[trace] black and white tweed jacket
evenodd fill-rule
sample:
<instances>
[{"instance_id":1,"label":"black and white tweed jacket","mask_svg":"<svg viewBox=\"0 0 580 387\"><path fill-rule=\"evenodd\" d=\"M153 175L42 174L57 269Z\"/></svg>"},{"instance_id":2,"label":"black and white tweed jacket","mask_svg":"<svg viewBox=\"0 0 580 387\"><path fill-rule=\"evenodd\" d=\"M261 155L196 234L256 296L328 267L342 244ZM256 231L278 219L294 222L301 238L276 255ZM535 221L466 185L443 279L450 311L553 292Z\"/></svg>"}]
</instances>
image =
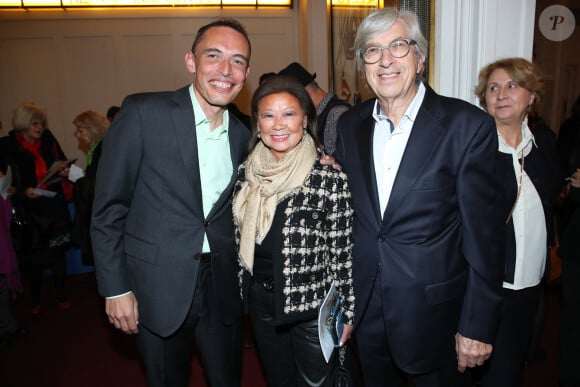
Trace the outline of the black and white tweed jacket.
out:
<instances>
[{"instance_id":1,"label":"black and white tweed jacket","mask_svg":"<svg viewBox=\"0 0 580 387\"><path fill-rule=\"evenodd\" d=\"M296 190L288 197L287 205L284 209L281 251L273 254L275 297L274 322L279 325L316 318L319 306L334 280L342 299L345 323L352 324L354 320L354 303L355 299L352 283L352 224L353 212L346 174L316 161L303 186ZM240 283L242 299L246 300L251 274L240 266ZM245 163L238 169L238 179L234 191L234 195L238 193L245 178ZM240 231L236 224L236 243L239 248Z\"/></svg>"}]
</instances>

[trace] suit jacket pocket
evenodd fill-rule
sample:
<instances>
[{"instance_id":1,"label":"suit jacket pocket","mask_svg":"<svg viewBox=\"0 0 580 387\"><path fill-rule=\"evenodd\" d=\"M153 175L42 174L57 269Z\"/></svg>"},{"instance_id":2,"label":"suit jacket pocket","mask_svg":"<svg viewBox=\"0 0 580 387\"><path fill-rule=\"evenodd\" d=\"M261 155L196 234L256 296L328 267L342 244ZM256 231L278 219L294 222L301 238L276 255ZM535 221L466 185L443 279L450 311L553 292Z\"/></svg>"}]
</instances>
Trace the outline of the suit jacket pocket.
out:
<instances>
[{"instance_id":1,"label":"suit jacket pocket","mask_svg":"<svg viewBox=\"0 0 580 387\"><path fill-rule=\"evenodd\" d=\"M467 272L463 272L457 276L447 281L435 284L428 285L425 287L426 303L433 305L442 303L460 297L464 294L467 281Z\"/></svg>"},{"instance_id":2,"label":"suit jacket pocket","mask_svg":"<svg viewBox=\"0 0 580 387\"><path fill-rule=\"evenodd\" d=\"M440 179L432 178L420 178L415 181L411 187L409 191L419 191L417 192L426 191L438 191L442 189L442 184Z\"/></svg>"},{"instance_id":3,"label":"suit jacket pocket","mask_svg":"<svg viewBox=\"0 0 580 387\"><path fill-rule=\"evenodd\" d=\"M131 258L146 262L152 264L156 264L157 254L157 247L154 245L145 241L136 238L129 235L125 235L125 253L127 256L127 258Z\"/></svg>"}]
</instances>

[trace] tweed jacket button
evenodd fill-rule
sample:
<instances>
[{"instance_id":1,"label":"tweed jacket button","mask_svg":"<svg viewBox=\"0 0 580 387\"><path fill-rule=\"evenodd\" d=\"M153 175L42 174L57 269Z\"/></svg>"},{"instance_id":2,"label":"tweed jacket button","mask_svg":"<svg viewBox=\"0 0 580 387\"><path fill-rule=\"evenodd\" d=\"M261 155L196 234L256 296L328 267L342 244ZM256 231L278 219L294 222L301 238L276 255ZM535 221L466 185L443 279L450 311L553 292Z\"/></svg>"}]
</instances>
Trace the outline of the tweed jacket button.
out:
<instances>
[{"instance_id":1,"label":"tweed jacket button","mask_svg":"<svg viewBox=\"0 0 580 387\"><path fill-rule=\"evenodd\" d=\"M318 219L318 213L314 212L313 214L312 212L312 219L316 219L314 220Z\"/></svg>"}]
</instances>

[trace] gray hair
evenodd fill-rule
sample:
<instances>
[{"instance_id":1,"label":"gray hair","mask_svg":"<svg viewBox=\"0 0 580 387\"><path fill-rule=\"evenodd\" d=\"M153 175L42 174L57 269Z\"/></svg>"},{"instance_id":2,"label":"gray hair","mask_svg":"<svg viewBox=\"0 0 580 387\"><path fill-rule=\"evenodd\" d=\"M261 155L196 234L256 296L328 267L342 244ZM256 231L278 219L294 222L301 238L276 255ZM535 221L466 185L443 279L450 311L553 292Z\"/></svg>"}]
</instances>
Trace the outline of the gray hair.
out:
<instances>
[{"instance_id":1,"label":"gray hair","mask_svg":"<svg viewBox=\"0 0 580 387\"><path fill-rule=\"evenodd\" d=\"M48 125L47 118L47 114L44 108L41 107L33 102L24 102L19 105L15 108L13 112L12 125L14 130L20 131L24 131L28 129L34 120L38 120L42 125L42 129L46 129Z\"/></svg>"},{"instance_id":2,"label":"gray hair","mask_svg":"<svg viewBox=\"0 0 580 387\"><path fill-rule=\"evenodd\" d=\"M411 11L404 10L400 11L392 7L387 7L376 11L367 16L362 22L359 27L356 34L354 46L356 54L358 70L362 69L363 65L362 51L368 40L389 30L396 21L400 20L406 25L410 38L416 42L415 46L415 51L419 59L425 62L427 58L428 48L428 44L421 30L416 14Z\"/></svg>"}]
</instances>

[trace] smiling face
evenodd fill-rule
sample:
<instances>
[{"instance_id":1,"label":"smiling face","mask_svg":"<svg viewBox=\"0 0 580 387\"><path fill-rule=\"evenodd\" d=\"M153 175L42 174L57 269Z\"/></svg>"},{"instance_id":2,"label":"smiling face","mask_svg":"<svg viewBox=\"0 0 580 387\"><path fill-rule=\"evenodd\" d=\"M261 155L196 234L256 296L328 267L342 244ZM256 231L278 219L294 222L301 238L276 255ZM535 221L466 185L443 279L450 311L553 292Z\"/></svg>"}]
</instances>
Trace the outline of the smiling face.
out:
<instances>
[{"instance_id":1,"label":"smiling face","mask_svg":"<svg viewBox=\"0 0 580 387\"><path fill-rule=\"evenodd\" d=\"M276 159L279 160L294 148L302 139L307 123L307 117L300 105L298 99L289 93L283 92L268 95L262 98L258 105L257 116L257 129L265 146L268 147Z\"/></svg>"},{"instance_id":2,"label":"smiling face","mask_svg":"<svg viewBox=\"0 0 580 387\"><path fill-rule=\"evenodd\" d=\"M412 46L408 55L401 58L395 58L385 49L380 60L373 64L363 63L363 70L367 83L378 98L382 108L388 113L392 108L405 110L412 101L417 92L416 78L423 68L423 59L419 59L413 46ZM402 20L397 20L388 31L372 37L366 42L365 47L369 45L385 46L390 44L397 39L405 39L410 37L405 24Z\"/></svg>"},{"instance_id":3,"label":"smiling face","mask_svg":"<svg viewBox=\"0 0 580 387\"><path fill-rule=\"evenodd\" d=\"M186 53L185 59L187 69L194 75L194 88L200 100L200 104L205 114L210 118L219 110L223 110L226 105L233 101L242 88L249 72L249 62L250 50L249 43L243 35L232 28L221 26L217 26L208 29L198 43L194 53L190 52Z\"/></svg>"},{"instance_id":4,"label":"smiling face","mask_svg":"<svg viewBox=\"0 0 580 387\"><path fill-rule=\"evenodd\" d=\"M528 106L532 104L534 99L534 94L525 88L520 86L504 69L498 68L490 74L487 84L485 96L488 113L493 116L498 124L520 126L527 112Z\"/></svg>"},{"instance_id":5,"label":"smiling face","mask_svg":"<svg viewBox=\"0 0 580 387\"><path fill-rule=\"evenodd\" d=\"M30 124L27 128L21 131L22 136L28 141L28 142L33 143L40 139L42 135L43 129L43 125L41 121L36 119L33 119Z\"/></svg>"}]
</instances>

